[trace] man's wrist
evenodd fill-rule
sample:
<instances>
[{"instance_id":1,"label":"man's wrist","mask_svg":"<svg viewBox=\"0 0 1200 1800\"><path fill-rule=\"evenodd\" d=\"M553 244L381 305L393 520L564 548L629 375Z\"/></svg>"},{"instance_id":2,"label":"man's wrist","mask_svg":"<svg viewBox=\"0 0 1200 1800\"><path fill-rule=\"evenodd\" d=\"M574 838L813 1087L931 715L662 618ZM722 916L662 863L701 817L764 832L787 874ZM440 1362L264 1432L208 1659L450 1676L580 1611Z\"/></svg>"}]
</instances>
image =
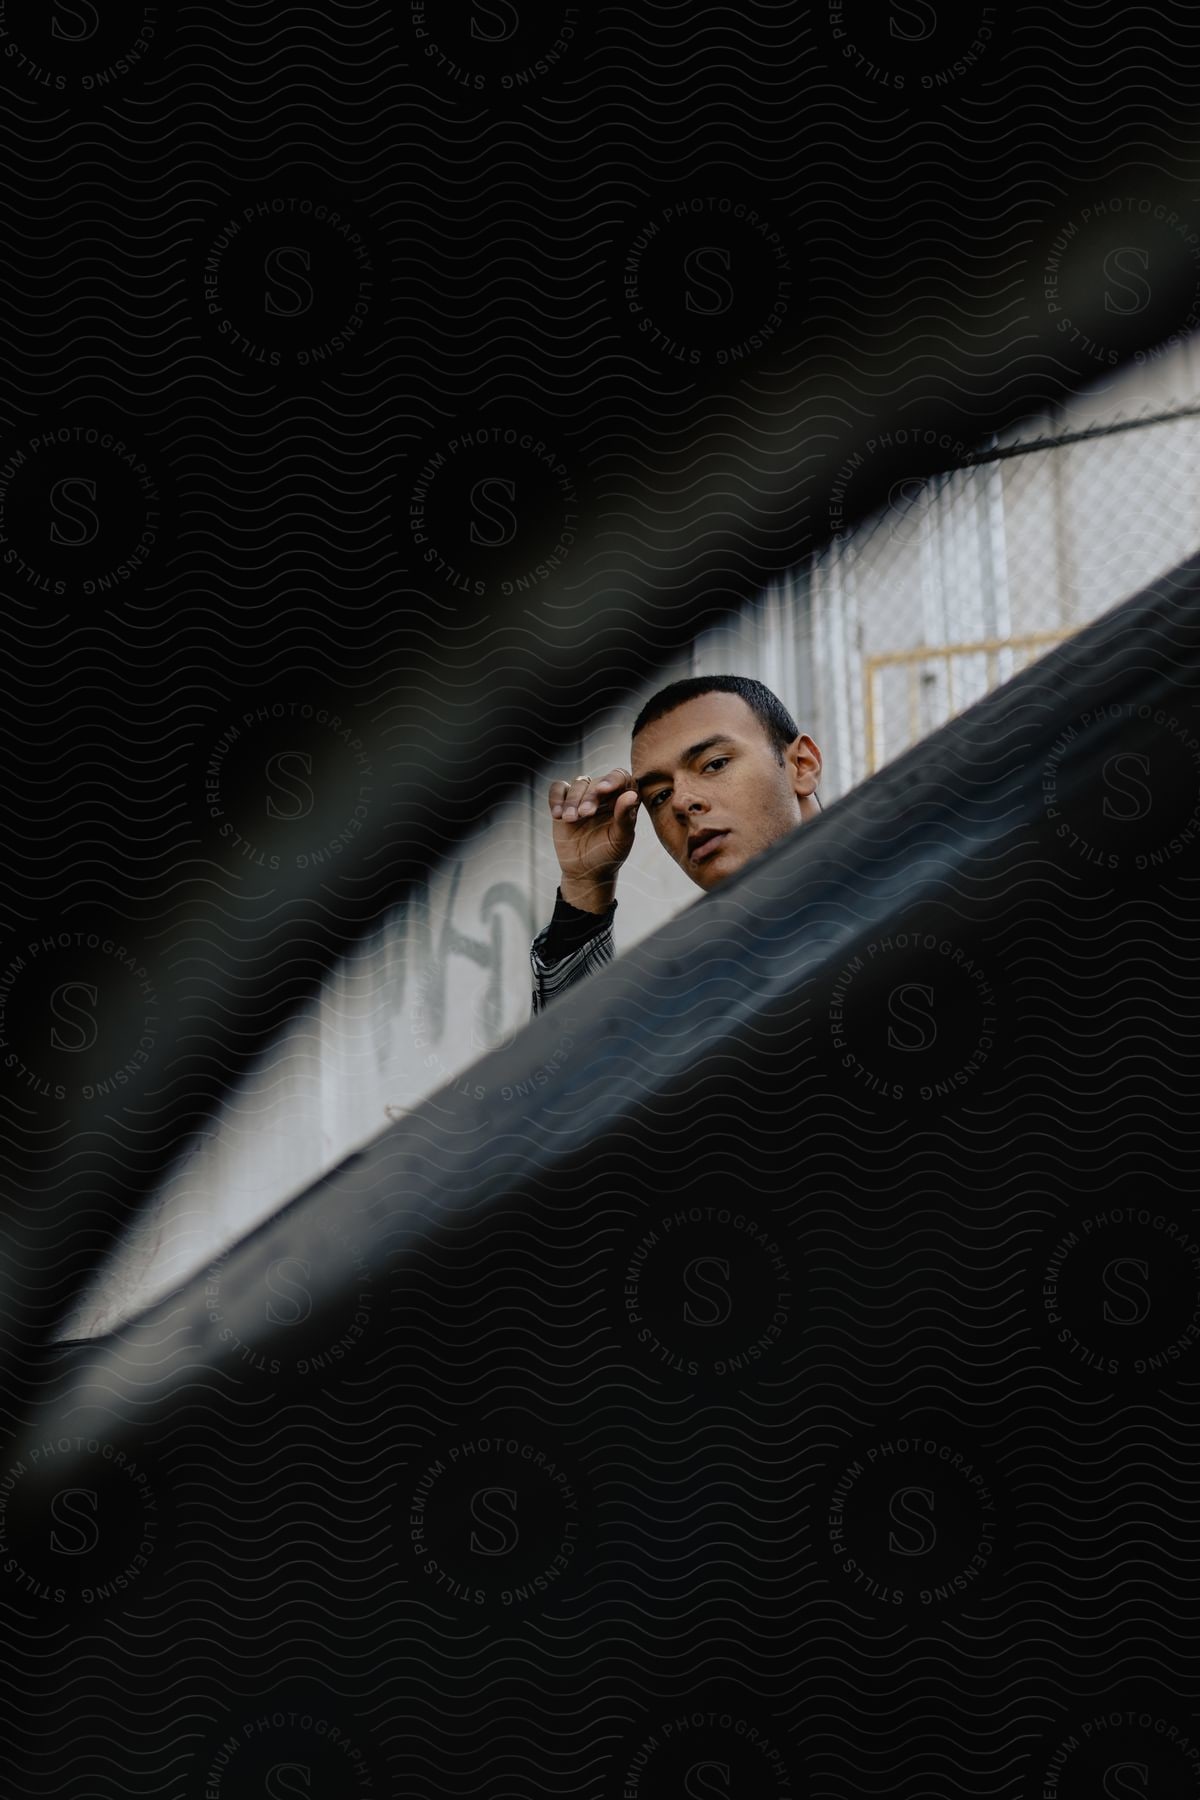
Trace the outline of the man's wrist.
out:
<instances>
[{"instance_id":1,"label":"man's wrist","mask_svg":"<svg viewBox=\"0 0 1200 1800\"><path fill-rule=\"evenodd\" d=\"M616 879L605 881L587 881L575 880L564 875L560 879L559 890L565 902L581 911L600 914L612 907L616 897Z\"/></svg>"}]
</instances>

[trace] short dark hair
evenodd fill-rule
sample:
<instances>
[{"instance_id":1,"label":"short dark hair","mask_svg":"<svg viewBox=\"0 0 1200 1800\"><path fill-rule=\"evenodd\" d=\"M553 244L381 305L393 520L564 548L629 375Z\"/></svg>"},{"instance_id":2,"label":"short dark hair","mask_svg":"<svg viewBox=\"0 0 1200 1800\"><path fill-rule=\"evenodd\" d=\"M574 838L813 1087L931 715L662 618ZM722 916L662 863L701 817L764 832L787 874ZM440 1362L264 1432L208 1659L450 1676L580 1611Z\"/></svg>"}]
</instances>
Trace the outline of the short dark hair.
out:
<instances>
[{"instance_id":1,"label":"short dark hair","mask_svg":"<svg viewBox=\"0 0 1200 1800\"><path fill-rule=\"evenodd\" d=\"M799 727L787 709L773 692L757 679L733 675L690 676L671 683L653 696L642 708L634 722L632 736L636 736L643 728L690 700L710 692L731 693L743 699L759 719L777 760L783 766L785 749L799 736Z\"/></svg>"}]
</instances>

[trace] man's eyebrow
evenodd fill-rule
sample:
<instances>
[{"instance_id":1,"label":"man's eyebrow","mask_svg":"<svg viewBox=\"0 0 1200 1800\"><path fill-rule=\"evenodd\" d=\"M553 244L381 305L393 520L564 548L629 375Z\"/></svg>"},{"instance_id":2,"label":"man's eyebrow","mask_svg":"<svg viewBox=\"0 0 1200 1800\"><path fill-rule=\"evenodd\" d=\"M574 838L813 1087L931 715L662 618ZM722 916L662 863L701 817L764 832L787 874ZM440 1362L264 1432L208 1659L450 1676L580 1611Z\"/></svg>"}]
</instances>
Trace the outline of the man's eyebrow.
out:
<instances>
[{"instance_id":1,"label":"man's eyebrow","mask_svg":"<svg viewBox=\"0 0 1200 1800\"><path fill-rule=\"evenodd\" d=\"M726 734L716 734L692 746L684 752L680 762L688 763L711 748L722 743L733 744L734 740ZM659 771L652 771L636 779L635 785L640 790L651 782L670 780L669 776Z\"/></svg>"}]
</instances>

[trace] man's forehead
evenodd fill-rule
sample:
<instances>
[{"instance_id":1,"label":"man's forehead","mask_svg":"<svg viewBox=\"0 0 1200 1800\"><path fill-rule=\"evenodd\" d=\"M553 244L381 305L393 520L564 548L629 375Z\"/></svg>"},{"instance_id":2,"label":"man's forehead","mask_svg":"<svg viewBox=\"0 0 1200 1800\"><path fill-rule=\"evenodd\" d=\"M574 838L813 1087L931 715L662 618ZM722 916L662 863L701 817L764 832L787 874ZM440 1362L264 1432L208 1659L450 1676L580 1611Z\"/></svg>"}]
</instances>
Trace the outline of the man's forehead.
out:
<instances>
[{"instance_id":1,"label":"man's forehead","mask_svg":"<svg viewBox=\"0 0 1200 1800\"><path fill-rule=\"evenodd\" d=\"M757 723L754 712L739 695L721 692L695 696L646 726L633 740L631 770L636 780L640 773L678 762L693 743L718 733L742 740L748 739Z\"/></svg>"}]
</instances>

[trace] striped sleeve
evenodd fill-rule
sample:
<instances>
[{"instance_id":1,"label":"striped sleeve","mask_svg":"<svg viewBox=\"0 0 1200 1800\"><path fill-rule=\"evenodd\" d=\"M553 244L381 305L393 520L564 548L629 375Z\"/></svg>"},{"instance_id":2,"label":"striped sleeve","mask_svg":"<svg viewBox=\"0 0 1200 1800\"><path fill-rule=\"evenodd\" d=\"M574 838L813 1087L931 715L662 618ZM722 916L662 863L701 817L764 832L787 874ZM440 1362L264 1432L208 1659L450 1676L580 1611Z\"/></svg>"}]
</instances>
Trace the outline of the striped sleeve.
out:
<instances>
[{"instance_id":1,"label":"striped sleeve","mask_svg":"<svg viewBox=\"0 0 1200 1800\"><path fill-rule=\"evenodd\" d=\"M534 938L531 948L532 990L532 1016L542 1013L548 1004L562 993L611 961L614 953L613 936L614 906L602 914L593 915L585 915L567 907L559 896L553 920ZM572 916L568 928L564 930L564 910Z\"/></svg>"}]
</instances>

